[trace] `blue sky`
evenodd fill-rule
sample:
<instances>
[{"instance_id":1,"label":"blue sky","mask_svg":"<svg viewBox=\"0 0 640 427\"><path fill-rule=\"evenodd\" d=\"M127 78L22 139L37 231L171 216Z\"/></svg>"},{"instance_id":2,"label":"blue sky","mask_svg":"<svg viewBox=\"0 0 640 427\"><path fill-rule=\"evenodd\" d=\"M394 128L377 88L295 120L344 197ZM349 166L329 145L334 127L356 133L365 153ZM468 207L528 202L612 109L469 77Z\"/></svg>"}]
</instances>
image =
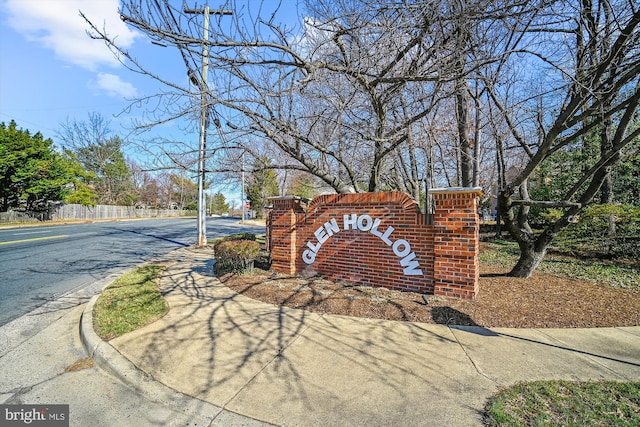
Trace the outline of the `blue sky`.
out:
<instances>
[{"instance_id":1,"label":"blue sky","mask_svg":"<svg viewBox=\"0 0 640 427\"><path fill-rule=\"evenodd\" d=\"M131 31L121 22L117 13L118 0L83 1L79 0L2 0L0 22L0 121L15 120L19 126L33 132L38 131L55 140L55 132L66 119L87 120L87 112L99 112L105 117L110 118L124 109L128 103L126 99L144 93L152 82L147 82L122 67L103 43L89 38L85 33L86 25L77 12L80 8L92 19L104 23L126 46L144 49L146 42L142 36ZM125 117L112 120L113 131L117 131Z\"/></svg>"},{"instance_id":2,"label":"blue sky","mask_svg":"<svg viewBox=\"0 0 640 427\"><path fill-rule=\"evenodd\" d=\"M113 54L101 41L93 40L86 35L87 25L79 15L79 9L93 22L105 27L111 35L117 36L119 43L138 57L147 58L145 64L162 68L164 74L187 80L184 65L174 49L164 49L154 45L143 35L132 30L120 20L118 12L119 0L0 0L0 123L15 120L19 127L34 133L38 131L57 142L56 133L60 128L60 124L68 120L88 121L88 112L97 112L111 121L111 130L125 137L131 127L131 119L141 116L142 111L134 109L121 114L131 103L132 98L158 93L159 84L148 77L136 74L127 69L114 58ZM175 123L153 130L157 135L173 138L198 140L198 134L185 132L188 125ZM277 0L265 0L266 8L277 5ZM209 3L212 8L220 7L223 1ZM125 155L135 158L135 149ZM284 0L285 4L295 4L295 0ZM291 6L286 12L293 13L296 8ZM195 1L186 3L195 5Z\"/></svg>"}]
</instances>

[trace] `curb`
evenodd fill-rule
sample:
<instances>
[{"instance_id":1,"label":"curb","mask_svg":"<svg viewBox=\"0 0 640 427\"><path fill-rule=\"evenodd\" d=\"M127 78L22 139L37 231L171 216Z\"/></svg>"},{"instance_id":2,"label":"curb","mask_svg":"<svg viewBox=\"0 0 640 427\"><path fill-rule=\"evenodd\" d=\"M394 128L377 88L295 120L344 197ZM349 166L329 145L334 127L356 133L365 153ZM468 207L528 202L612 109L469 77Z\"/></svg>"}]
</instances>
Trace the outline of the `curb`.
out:
<instances>
[{"instance_id":1,"label":"curb","mask_svg":"<svg viewBox=\"0 0 640 427\"><path fill-rule=\"evenodd\" d=\"M93 309L100 294L93 296L86 306L80 318L79 327L80 339L85 350L99 367L117 378L129 387L144 395L150 400L161 403L179 412L191 415L206 420L208 426L247 427L247 426L258 427L273 426L273 424L252 418L230 411L197 398L177 391L157 381L150 375L141 370L107 342L101 339L95 332L93 326Z\"/></svg>"},{"instance_id":2,"label":"curb","mask_svg":"<svg viewBox=\"0 0 640 427\"><path fill-rule=\"evenodd\" d=\"M130 387L153 400L164 404L185 413L197 413L212 422L224 411L222 408L196 398L181 393L157 381L151 376L142 371L107 342L102 340L95 332L93 328L93 309L99 295L95 295L89 302L82 313L79 324L80 339L89 356L93 358L98 366L114 376Z\"/></svg>"},{"instance_id":3,"label":"curb","mask_svg":"<svg viewBox=\"0 0 640 427\"><path fill-rule=\"evenodd\" d=\"M153 381L153 378L137 368L133 364L110 345L96 334L93 328L93 310L99 295L95 295L90 300L82 314L80 320L80 338L85 349L89 355L99 366L139 391L146 392L147 384Z\"/></svg>"}]
</instances>

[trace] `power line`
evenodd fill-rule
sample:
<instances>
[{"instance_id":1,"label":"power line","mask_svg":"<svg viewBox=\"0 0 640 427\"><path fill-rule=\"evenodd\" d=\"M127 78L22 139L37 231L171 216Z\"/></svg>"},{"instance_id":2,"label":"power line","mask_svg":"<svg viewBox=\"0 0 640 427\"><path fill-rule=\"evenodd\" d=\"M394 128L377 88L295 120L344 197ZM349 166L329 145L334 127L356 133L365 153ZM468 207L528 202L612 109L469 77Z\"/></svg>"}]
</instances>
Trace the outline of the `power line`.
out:
<instances>
[{"instance_id":1,"label":"power line","mask_svg":"<svg viewBox=\"0 0 640 427\"><path fill-rule=\"evenodd\" d=\"M184 13L191 14L204 14L204 25L203 38L201 83L200 87L201 97L200 140L199 147L198 178L198 203L197 222L198 246L203 246L207 244L206 233L206 203L204 190L205 174L206 138L209 109L207 102L208 49L209 21L210 14L225 15L230 15L234 13L229 10L210 10L208 5L205 5L204 9L194 9L184 8Z\"/></svg>"}]
</instances>

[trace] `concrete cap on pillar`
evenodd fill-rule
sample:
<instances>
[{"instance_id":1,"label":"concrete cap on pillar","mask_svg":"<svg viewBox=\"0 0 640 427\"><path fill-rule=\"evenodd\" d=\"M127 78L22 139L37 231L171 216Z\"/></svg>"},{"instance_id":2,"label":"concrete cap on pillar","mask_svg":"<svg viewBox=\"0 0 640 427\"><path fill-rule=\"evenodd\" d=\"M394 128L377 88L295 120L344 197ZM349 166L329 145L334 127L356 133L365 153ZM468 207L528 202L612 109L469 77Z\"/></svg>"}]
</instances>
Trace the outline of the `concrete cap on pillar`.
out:
<instances>
[{"instance_id":1,"label":"concrete cap on pillar","mask_svg":"<svg viewBox=\"0 0 640 427\"><path fill-rule=\"evenodd\" d=\"M302 198L298 196L290 195L286 195L282 196L276 196L268 197L269 200L301 200Z\"/></svg>"},{"instance_id":2,"label":"concrete cap on pillar","mask_svg":"<svg viewBox=\"0 0 640 427\"><path fill-rule=\"evenodd\" d=\"M480 195L484 194L481 187L445 187L443 188L433 188L428 190L428 194L444 194L465 193L474 193Z\"/></svg>"}]
</instances>

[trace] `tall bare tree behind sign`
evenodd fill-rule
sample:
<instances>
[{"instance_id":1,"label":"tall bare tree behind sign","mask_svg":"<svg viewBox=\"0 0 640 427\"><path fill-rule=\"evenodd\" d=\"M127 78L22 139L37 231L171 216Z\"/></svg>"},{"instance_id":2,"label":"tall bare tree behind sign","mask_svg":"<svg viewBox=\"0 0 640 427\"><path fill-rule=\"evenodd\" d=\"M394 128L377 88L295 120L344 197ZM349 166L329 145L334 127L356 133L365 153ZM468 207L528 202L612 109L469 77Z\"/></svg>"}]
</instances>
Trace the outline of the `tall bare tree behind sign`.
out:
<instances>
[{"instance_id":1,"label":"tall bare tree behind sign","mask_svg":"<svg viewBox=\"0 0 640 427\"><path fill-rule=\"evenodd\" d=\"M129 68L162 82L167 91L149 96L157 101L145 127L194 113L204 89L212 107L213 122L227 134L223 144L258 158L272 151L272 168L310 173L338 193L400 189L419 197L422 185L497 185L499 209L510 233L520 244L521 258L511 274L528 277L536 268L553 238L595 197L613 164L627 152L640 131L637 124L640 68L638 27L640 8L631 1L545 0L515 2L458 0L401 2L386 0L306 0L299 3L299 22L291 26L278 24L271 1L251 10L245 1L231 1L223 6L234 11L233 17L212 21L208 46L213 81L188 83L196 76L203 33L197 22L167 1L131 0L122 3L121 18L156 43L176 48L190 78L178 83L147 67L109 37L108 32L93 24L91 36L103 39ZM560 200L530 200L531 175L554 153L579 143L592 133L604 135L600 156L586 166ZM554 206L564 210L561 218L541 233L535 233L529 223L530 206ZM165 150L166 155L186 162L191 156ZM234 165L220 163L219 170L232 170Z\"/></svg>"}]
</instances>

